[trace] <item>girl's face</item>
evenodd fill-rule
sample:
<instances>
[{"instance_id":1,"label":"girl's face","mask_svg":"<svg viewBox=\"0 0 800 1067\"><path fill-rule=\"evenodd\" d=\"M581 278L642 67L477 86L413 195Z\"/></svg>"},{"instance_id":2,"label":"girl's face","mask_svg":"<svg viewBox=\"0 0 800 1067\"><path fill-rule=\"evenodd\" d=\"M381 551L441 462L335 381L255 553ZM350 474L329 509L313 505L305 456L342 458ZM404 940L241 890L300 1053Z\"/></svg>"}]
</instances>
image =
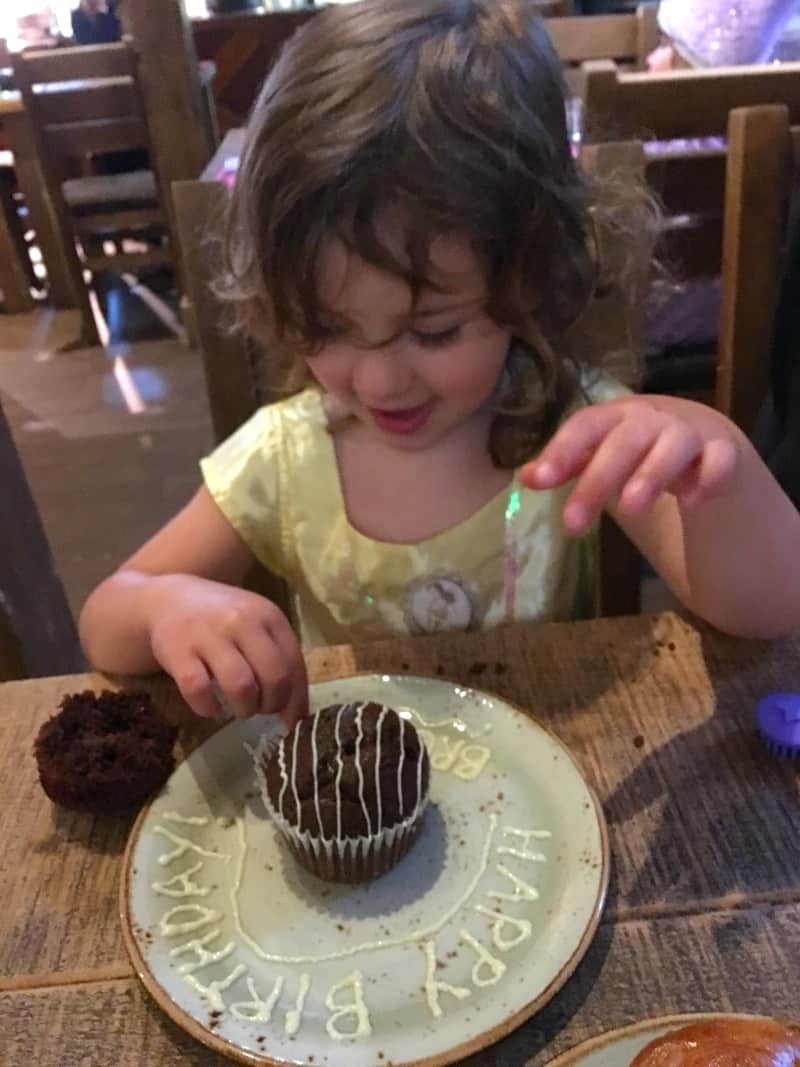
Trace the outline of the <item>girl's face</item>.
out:
<instances>
[{"instance_id":1,"label":"girl's face","mask_svg":"<svg viewBox=\"0 0 800 1067\"><path fill-rule=\"evenodd\" d=\"M321 302L330 315L330 333L320 349L307 363L320 385L371 433L400 450L421 450L438 443L474 423L482 422L503 368L512 331L492 321L486 312L487 289L481 268L466 242L452 236L435 239L431 249L432 274L441 291L424 289L413 312L410 288L401 279L365 262L335 238L323 249L318 268Z\"/></svg>"}]
</instances>

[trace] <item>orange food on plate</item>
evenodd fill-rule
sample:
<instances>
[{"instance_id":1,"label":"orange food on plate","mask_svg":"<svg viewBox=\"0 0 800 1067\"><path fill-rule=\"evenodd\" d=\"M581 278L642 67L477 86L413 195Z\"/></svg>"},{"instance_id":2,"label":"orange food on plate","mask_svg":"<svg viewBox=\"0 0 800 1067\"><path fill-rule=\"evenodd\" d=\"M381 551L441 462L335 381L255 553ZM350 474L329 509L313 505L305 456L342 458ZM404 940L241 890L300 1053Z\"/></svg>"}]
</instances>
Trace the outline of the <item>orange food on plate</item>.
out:
<instances>
[{"instance_id":1,"label":"orange food on plate","mask_svg":"<svg viewBox=\"0 0 800 1067\"><path fill-rule=\"evenodd\" d=\"M800 1067L800 1026L766 1019L743 1019L711 1020L690 1025L672 1032L652 1042L633 1060L631 1067Z\"/></svg>"}]
</instances>

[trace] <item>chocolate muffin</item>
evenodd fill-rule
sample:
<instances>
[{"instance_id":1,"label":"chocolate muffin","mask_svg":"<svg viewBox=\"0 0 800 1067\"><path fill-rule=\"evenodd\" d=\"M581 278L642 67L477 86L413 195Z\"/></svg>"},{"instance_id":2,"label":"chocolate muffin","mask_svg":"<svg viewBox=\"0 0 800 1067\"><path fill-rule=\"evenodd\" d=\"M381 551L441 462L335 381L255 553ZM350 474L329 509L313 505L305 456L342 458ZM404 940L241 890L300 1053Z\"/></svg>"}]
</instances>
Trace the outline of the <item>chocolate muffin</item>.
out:
<instances>
[{"instance_id":1,"label":"chocolate muffin","mask_svg":"<svg viewBox=\"0 0 800 1067\"><path fill-rule=\"evenodd\" d=\"M50 799L64 807L101 812L127 810L139 805L165 782L174 767L173 747L178 730L164 721L153 708L149 694L142 692L85 692L64 696L58 713L42 725L34 746L41 784Z\"/></svg>"},{"instance_id":2,"label":"chocolate muffin","mask_svg":"<svg viewBox=\"0 0 800 1067\"><path fill-rule=\"evenodd\" d=\"M800 1026L763 1018L710 1020L689 1025L668 1034L650 1043L633 1061L631 1067L775 1067L800 1062Z\"/></svg>"},{"instance_id":3,"label":"chocolate muffin","mask_svg":"<svg viewBox=\"0 0 800 1067\"><path fill-rule=\"evenodd\" d=\"M426 749L412 724L389 707L371 702L329 706L303 720L274 748L264 739L256 754L256 767L266 808L299 863L325 880L346 882L366 881L388 871L406 854L420 829L429 794L430 766Z\"/></svg>"}]
</instances>

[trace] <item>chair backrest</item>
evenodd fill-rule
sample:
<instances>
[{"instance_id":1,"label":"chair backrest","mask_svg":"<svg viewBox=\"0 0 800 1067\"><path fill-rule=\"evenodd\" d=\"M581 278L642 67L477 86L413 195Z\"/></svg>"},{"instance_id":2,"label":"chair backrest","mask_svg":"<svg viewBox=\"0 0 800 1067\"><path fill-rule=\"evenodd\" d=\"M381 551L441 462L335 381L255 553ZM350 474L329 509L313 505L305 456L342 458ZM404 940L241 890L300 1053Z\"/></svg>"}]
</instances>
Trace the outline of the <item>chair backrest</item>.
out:
<instances>
[{"instance_id":1,"label":"chair backrest","mask_svg":"<svg viewBox=\"0 0 800 1067\"><path fill-rule=\"evenodd\" d=\"M0 681L23 677L71 673L85 669L85 662L63 589L55 571L48 543L3 411L0 405L0 572Z\"/></svg>"},{"instance_id":2,"label":"chair backrest","mask_svg":"<svg viewBox=\"0 0 800 1067\"><path fill-rule=\"evenodd\" d=\"M269 361L262 359L254 342L226 328L230 316L227 309L215 294L212 275L218 260L217 244L221 238L220 224L223 217L228 191L223 182L198 180L173 183L173 199L183 271L191 304L192 325L202 356L215 439L219 442L225 439L261 406L284 396L279 382L267 380Z\"/></svg>"},{"instance_id":3,"label":"chair backrest","mask_svg":"<svg viewBox=\"0 0 800 1067\"><path fill-rule=\"evenodd\" d=\"M794 124L800 121L800 63L683 70L660 73L630 73L621 71L610 61L598 61L584 64L584 127L590 140L616 140L651 137L663 140L724 135L730 111L737 108L784 103Z\"/></svg>"},{"instance_id":4,"label":"chair backrest","mask_svg":"<svg viewBox=\"0 0 800 1067\"><path fill-rule=\"evenodd\" d=\"M725 127L727 147L645 155L644 176L664 206L661 239L656 252L679 284L697 279L719 276L721 300L716 356L716 379L713 393L703 397L749 433L768 387L769 351L777 293L783 235L797 162L798 136L790 130L789 109L783 105L733 109ZM592 146L591 151L602 151L608 169L625 165L633 153L642 151L641 142L618 142Z\"/></svg>"},{"instance_id":5,"label":"chair backrest","mask_svg":"<svg viewBox=\"0 0 800 1067\"><path fill-rule=\"evenodd\" d=\"M67 206L62 185L63 160L92 154L142 148L152 151L147 118L139 82L137 53L127 39L113 44L19 53L15 61L15 78L22 93L33 152L37 154L43 179L42 199L57 228L75 302L81 314L83 344L96 345L100 340L84 276L84 264L94 269L133 270L170 261L167 247L133 254L85 255L85 264L75 249L75 232L90 233L99 230L164 224L160 206L164 201L163 188L159 188L158 206L147 204L123 212L117 205L103 211L83 212L78 223Z\"/></svg>"},{"instance_id":6,"label":"chair backrest","mask_svg":"<svg viewBox=\"0 0 800 1067\"><path fill-rule=\"evenodd\" d=\"M213 270L218 258L215 247L221 236L219 224L223 217L228 189L219 181L181 181L173 184L173 204L185 287L191 303L192 330L200 348L204 369L215 441L221 442L246 421L260 406L282 398L285 394L279 387L279 383L268 379L269 363L250 340L226 328L227 310L215 294L213 283ZM247 587L269 598L291 618L291 597L286 583L257 565L246 578Z\"/></svg>"},{"instance_id":7,"label":"chair backrest","mask_svg":"<svg viewBox=\"0 0 800 1067\"><path fill-rule=\"evenodd\" d=\"M715 404L747 433L751 432L769 386L771 344L780 282L781 255L792 193L797 191L800 171L800 126L790 128L789 110L784 106L745 108L731 113L728 125L728 151L725 184L721 277L722 299L720 313Z\"/></svg>"},{"instance_id":8,"label":"chair backrest","mask_svg":"<svg viewBox=\"0 0 800 1067\"><path fill-rule=\"evenodd\" d=\"M115 44L71 48L61 50L20 53L15 62L15 78L22 94L26 109L45 144L50 159L138 148L150 148L150 139L138 78L136 52L126 40Z\"/></svg>"},{"instance_id":9,"label":"chair backrest","mask_svg":"<svg viewBox=\"0 0 800 1067\"><path fill-rule=\"evenodd\" d=\"M546 27L562 61L568 67L595 60L610 60L620 65L644 69L647 56L658 45L657 7L653 4L640 4L635 13L554 18L546 19Z\"/></svg>"},{"instance_id":10,"label":"chair backrest","mask_svg":"<svg viewBox=\"0 0 800 1067\"><path fill-rule=\"evenodd\" d=\"M568 17L572 16L574 10L572 0L534 0L534 4L538 9L543 18L560 17Z\"/></svg>"}]
</instances>

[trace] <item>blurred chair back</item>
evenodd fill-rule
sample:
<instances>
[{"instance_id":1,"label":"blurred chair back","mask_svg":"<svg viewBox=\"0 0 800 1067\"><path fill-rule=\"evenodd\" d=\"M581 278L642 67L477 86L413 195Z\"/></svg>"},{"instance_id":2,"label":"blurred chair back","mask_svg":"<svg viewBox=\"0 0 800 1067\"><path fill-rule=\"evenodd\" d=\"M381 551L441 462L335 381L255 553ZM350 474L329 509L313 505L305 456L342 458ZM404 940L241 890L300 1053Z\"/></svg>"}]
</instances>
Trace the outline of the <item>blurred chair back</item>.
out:
<instances>
[{"instance_id":1,"label":"blurred chair back","mask_svg":"<svg viewBox=\"0 0 800 1067\"><path fill-rule=\"evenodd\" d=\"M782 104L788 108L791 122L800 122L800 63L680 70L661 73L622 72L610 61L598 61L584 64L584 127L589 141L653 138L665 140L725 135L730 111L737 108Z\"/></svg>"},{"instance_id":2,"label":"blurred chair back","mask_svg":"<svg viewBox=\"0 0 800 1067\"><path fill-rule=\"evenodd\" d=\"M568 17L573 16L573 5L572 0L533 0L534 4L539 10L540 15L545 18Z\"/></svg>"},{"instance_id":3,"label":"blurred chair back","mask_svg":"<svg viewBox=\"0 0 800 1067\"><path fill-rule=\"evenodd\" d=\"M607 60L623 68L645 69L647 56L657 47L659 38L656 4L639 4L634 13L579 16L546 19L546 27L562 61L567 82L571 92L583 94L584 64L589 61Z\"/></svg>"},{"instance_id":4,"label":"blurred chair back","mask_svg":"<svg viewBox=\"0 0 800 1067\"><path fill-rule=\"evenodd\" d=\"M642 255L627 274L632 286L628 292L611 290L596 298L576 325L579 335L572 338L575 350L586 353L587 361L605 366L611 373L615 372L615 354L630 365L635 364L641 341L641 296L646 290L651 263ZM619 616L639 613L641 605L642 558L638 550L611 518L603 515L598 532L595 567L594 609L597 616ZM584 145L580 158L581 166L593 176L619 183L631 182L638 187L644 183L645 157L641 143ZM611 246L602 248L603 259L613 263L621 255L630 256L628 246L618 250Z\"/></svg>"},{"instance_id":5,"label":"blurred chair back","mask_svg":"<svg viewBox=\"0 0 800 1067\"><path fill-rule=\"evenodd\" d=\"M216 246L221 238L221 222L224 217L228 190L221 181L177 181L173 186L173 203L185 284L192 308L192 329L202 356L215 441L221 442L246 421L259 407L283 398L287 395L277 378L270 378L269 359L252 340L227 328L230 313L214 293L213 272L219 258ZM247 587L266 596L291 617L291 600L287 584L258 565L248 574Z\"/></svg>"},{"instance_id":6,"label":"blurred chair back","mask_svg":"<svg viewBox=\"0 0 800 1067\"><path fill-rule=\"evenodd\" d=\"M644 387L655 392L669 391L712 404L749 434L768 387L770 344L777 294L784 231L797 165L798 136L790 127L789 110L784 105L733 109L726 122L726 146L645 155L645 178L662 202L664 214L656 256L666 264L677 285L687 286L697 279L719 278L720 296L718 340L693 353L696 381L679 382L680 388L671 389L668 371L651 370ZM591 147L591 151L602 151L611 166L643 147L640 142L616 142Z\"/></svg>"},{"instance_id":7,"label":"blurred chair back","mask_svg":"<svg viewBox=\"0 0 800 1067\"><path fill-rule=\"evenodd\" d=\"M99 341L83 270L135 271L172 263L160 190L152 168L60 181L63 159L152 148L139 84L137 55L128 41L113 44L19 54L15 61L15 75L30 119L47 186L47 194L64 237L76 302L82 313L83 340L90 345ZM125 252L120 243L127 237L147 237L147 251ZM114 241L114 253L104 252L104 241ZM76 250L76 240L81 243L81 254Z\"/></svg>"},{"instance_id":8,"label":"blurred chair back","mask_svg":"<svg viewBox=\"0 0 800 1067\"><path fill-rule=\"evenodd\" d=\"M8 165L0 158L0 287L3 307L6 312L12 314L33 310L34 304L31 294L31 288L36 282L25 236L25 228L19 215L16 199L16 177L13 165Z\"/></svg>"},{"instance_id":9,"label":"blurred chair back","mask_svg":"<svg viewBox=\"0 0 800 1067\"><path fill-rule=\"evenodd\" d=\"M0 681L29 677L72 673L85 669L85 662L63 589L54 567L47 539L3 411L0 405L0 582Z\"/></svg>"},{"instance_id":10,"label":"blurred chair back","mask_svg":"<svg viewBox=\"0 0 800 1067\"><path fill-rule=\"evenodd\" d=\"M721 301L714 404L750 435L769 386L771 341L774 329L784 245L792 195L797 193L800 170L800 125L790 126L790 111L784 106L746 108L731 112L728 125L728 143L721 256Z\"/></svg>"}]
</instances>

